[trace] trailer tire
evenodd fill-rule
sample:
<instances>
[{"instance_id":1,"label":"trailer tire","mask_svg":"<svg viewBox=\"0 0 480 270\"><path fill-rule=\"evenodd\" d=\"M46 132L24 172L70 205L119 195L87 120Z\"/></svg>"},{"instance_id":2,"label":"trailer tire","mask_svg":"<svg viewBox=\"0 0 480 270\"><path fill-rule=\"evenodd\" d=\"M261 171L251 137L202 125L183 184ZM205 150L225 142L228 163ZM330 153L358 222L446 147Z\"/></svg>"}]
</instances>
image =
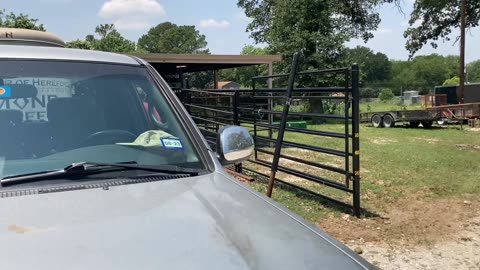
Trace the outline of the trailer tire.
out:
<instances>
[{"instance_id":1,"label":"trailer tire","mask_svg":"<svg viewBox=\"0 0 480 270\"><path fill-rule=\"evenodd\" d=\"M383 125L382 117L378 114L376 114L372 116L371 121L372 125L376 128L382 127Z\"/></svg>"},{"instance_id":2,"label":"trailer tire","mask_svg":"<svg viewBox=\"0 0 480 270\"><path fill-rule=\"evenodd\" d=\"M383 126L386 128L394 127L395 125L395 121L392 115L391 114L387 114L385 115L384 115L382 120L383 122Z\"/></svg>"},{"instance_id":3,"label":"trailer tire","mask_svg":"<svg viewBox=\"0 0 480 270\"><path fill-rule=\"evenodd\" d=\"M437 120L437 124L440 125L445 125L447 123L447 119L443 118L441 118Z\"/></svg>"},{"instance_id":4,"label":"trailer tire","mask_svg":"<svg viewBox=\"0 0 480 270\"><path fill-rule=\"evenodd\" d=\"M425 128L431 128L433 123L432 121L424 121L423 123L422 121L422 126Z\"/></svg>"}]
</instances>

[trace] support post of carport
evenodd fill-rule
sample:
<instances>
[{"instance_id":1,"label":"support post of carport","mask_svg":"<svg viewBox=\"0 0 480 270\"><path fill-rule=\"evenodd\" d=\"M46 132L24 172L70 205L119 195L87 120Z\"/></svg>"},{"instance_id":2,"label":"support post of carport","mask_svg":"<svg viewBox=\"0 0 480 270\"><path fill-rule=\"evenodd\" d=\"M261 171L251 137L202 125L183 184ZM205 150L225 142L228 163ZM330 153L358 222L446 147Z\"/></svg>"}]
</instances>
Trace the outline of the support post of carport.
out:
<instances>
[{"instance_id":1,"label":"support post of carport","mask_svg":"<svg viewBox=\"0 0 480 270\"><path fill-rule=\"evenodd\" d=\"M218 70L215 69L213 72L213 76L214 84L213 88L216 89L218 89Z\"/></svg>"}]
</instances>

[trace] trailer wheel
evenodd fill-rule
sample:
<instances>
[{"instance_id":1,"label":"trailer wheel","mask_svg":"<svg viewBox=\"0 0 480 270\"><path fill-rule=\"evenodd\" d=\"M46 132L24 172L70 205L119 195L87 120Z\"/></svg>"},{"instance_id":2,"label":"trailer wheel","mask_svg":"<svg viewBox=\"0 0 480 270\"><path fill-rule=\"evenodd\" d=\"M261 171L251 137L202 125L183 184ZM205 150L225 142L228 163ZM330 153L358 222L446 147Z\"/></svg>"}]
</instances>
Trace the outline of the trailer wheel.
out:
<instances>
[{"instance_id":1,"label":"trailer wheel","mask_svg":"<svg viewBox=\"0 0 480 270\"><path fill-rule=\"evenodd\" d=\"M443 118L441 118L437 120L437 124L440 125L445 125L447 123L447 119Z\"/></svg>"},{"instance_id":2,"label":"trailer wheel","mask_svg":"<svg viewBox=\"0 0 480 270\"><path fill-rule=\"evenodd\" d=\"M432 121L424 121L426 122L422 122L422 126L425 128L431 128L433 123Z\"/></svg>"},{"instance_id":3,"label":"trailer wheel","mask_svg":"<svg viewBox=\"0 0 480 270\"><path fill-rule=\"evenodd\" d=\"M376 114L372 116L371 121L374 127L377 128L382 127L383 123L382 118L380 115Z\"/></svg>"},{"instance_id":4,"label":"trailer wheel","mask_svg":"<svg viewBox=\"0 0 480 270\"><path fill-rule=\"evenodd\" d=\"M383 126L386 128L394 127L395 125L395 121L391 114L388 114L384 115L384 116L382 120L383 120Z\"/></svg>"}]
</instances>

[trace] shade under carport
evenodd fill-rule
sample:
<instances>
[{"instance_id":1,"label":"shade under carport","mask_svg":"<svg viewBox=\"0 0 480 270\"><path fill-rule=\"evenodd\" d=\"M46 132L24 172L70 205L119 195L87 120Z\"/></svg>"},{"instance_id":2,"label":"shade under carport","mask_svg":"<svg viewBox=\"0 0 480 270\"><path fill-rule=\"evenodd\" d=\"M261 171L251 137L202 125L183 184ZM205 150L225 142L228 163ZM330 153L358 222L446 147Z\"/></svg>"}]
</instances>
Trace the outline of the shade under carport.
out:
<instances>
[{"instance_id":1,"label":"shade under carport","mask_svg":"<svg viewBox=\"0 0 480 270\"><path fill-rule=\"evenodd\" d=\"M161 74L175 74L180 68L185 73L212 70L228 69L237 67L246 66L266 64L271 66L273 62L278 62L282 60L281 55L221 55L199 54L160 54L154 53L144 54L134 53L133 55L143 59L148 62Z\"/></svg>"}]
</instances>

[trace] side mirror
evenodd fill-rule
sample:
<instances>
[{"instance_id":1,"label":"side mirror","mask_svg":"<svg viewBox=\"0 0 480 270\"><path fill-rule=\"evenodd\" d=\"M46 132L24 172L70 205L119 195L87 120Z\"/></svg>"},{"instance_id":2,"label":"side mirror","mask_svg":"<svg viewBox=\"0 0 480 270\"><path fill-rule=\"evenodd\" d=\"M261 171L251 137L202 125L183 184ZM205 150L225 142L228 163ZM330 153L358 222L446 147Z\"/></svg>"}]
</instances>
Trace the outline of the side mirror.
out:
<instances>
[{"instance_id":1,"label":"side mirror","mask_svg":"<svg viewBox=\"0 0 480 270\"><path fill-rule=\"evenodd\" d=\"M247 129L243 127L237 126L225 126L218 131L217 136L217 152L220 162L224 165L238 163L242 162L250 157L254 150L254 142L252 137Z\"/></svg>"}]
</instances>

